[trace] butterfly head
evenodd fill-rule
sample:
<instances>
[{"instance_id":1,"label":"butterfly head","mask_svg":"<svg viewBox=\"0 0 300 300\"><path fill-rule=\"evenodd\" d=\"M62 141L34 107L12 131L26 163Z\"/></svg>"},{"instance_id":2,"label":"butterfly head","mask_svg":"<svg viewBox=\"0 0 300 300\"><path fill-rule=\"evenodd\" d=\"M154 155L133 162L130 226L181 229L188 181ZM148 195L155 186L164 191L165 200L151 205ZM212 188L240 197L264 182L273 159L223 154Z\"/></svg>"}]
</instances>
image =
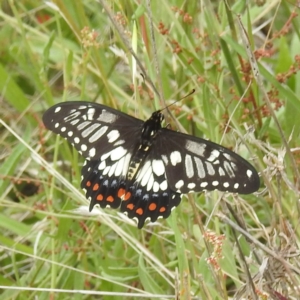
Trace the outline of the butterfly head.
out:
<instances>
[{"instance_id":1,"label":"butterfly head","mask_svg":"<svg viewBox=\"0 0 300 300\"><path fill-rule=\"evenodd\" d=\"M162 128L161 123L162 122L164 118L163 114L159 111L155 111L150 118L144 123L142 131L142 140L151 142L156 136L158 131Z\"/></svg>"},{"instance_id":2,"label":"butterfly head","mask_svg":"<svg viewBox=\"0 0 300 300\"><path fill-rule=\"evenodd\" d=\"M151 118L149 119L151 119L160 125L161 128L161 124L164 119L164 116L161 112L161 110L157 110L159 111L155 111L154 114L153 112Z\"/></svg>"}]
</instances>

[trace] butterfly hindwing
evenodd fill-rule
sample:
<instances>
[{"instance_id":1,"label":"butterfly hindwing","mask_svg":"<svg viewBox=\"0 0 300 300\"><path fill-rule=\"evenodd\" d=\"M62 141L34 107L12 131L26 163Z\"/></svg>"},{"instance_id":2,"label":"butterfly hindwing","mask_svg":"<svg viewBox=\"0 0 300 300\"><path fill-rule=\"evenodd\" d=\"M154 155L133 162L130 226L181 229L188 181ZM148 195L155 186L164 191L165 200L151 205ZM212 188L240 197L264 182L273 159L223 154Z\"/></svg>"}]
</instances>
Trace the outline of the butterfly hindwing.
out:
<instances>
[{"instance_id":1,"label":"butterfly hindwing","mask_svg":"<svg viewBox=\"0 0 300 300\"><path fill-rule=\"evenodd\" d=\"M146 219L150 219L154 223L159 217L166 218L170 215L173 208L179 205L181 200L181 194L171 189L168 183L164 165L159 155L156 155L155 151L151 151L151 152L139 170L135 179L129 190L131 197L130 197L121 203L121 211L126 212L130 218L138 218L138 228L142 227Z\"/></svg>"},{"instance_id":2,"label":"butterfly hindwing","mask_svg":"<svg viewBox=\"0 0 300 300\"><path fill-rule=\"evenodd\" d=\"M121 168L118 164L122 164L123 170L127 170L130 158L125 156L113 164L109 156L102 161L86 161L82 171L82 178L81 187L85 190L86 196L90 201L90 212L97 203L103 208L108 206L112 208L116 208L120 207L121 211L126 213L129 218L136 218L138 221L138 228L142 228L146 219L150 219L153 223L160 217L166 218L170 215L172 208L178 206L181 200L181 195L169 188L166 178L162 161L155 159L150 155L138 172L136 179L131 183L126 182L126 176L125 172L120 173ZM160 166L164 170L158 171Z\"/></svg>"}]
</instances>

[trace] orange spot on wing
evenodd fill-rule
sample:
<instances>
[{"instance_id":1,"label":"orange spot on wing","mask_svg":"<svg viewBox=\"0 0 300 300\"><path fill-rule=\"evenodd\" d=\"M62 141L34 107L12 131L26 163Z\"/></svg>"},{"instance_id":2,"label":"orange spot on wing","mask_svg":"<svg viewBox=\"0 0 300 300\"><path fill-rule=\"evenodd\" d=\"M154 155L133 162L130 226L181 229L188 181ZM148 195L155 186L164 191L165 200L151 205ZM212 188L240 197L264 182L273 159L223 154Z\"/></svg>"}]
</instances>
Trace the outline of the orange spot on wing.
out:
<instances>
[{"instance_id":1,"label":"orange spot on wing","mask_svg":"<svg viewBox=\"0 0 300 300\"><path fill-rule=\"evenodd\" d=\"M125 201L129 199L131 196L132 195L131 192L127 192L125 195L123 200L125 200Z\"/></svg>"},{"instance_id":2,"label":"orange spot on wing","mask_svg":"<svg viewBox=\"0 0 300 300\"><path fill-rule=\"evenodd\" d=\"M93 191L95 191L99 189L99 184L95 183L97 184L94 184L93 189Z\"/></svg>"},{"instance_id":3,"label":"orange spot on wing","mask_svg":"<svg viewBox=\"0 0 300 300\"><path fill-rule=\"evenodd\" d=\"M126 190L122 188L121 187L118 191L118 192L117 196L123 200L124 201L128 200L129 198L130 200L131 194L132 196L131 192L126 192Z\"/></svg>"},{"instance_id":4,"label":"orange spot on wing","mask_svg":"<svg viewBox=\"0 0 300 300\"><path fill-rule=\"evenodd\" d=\"M133 210L134 206L133 203L131 203L127 205L127 207L129 210Z\"/></svg>"},{"instance_id":5,"label":"orange spot on wing","mask_svg":"<svg viewBox=\"0 0 300 300\"><path fill-rule=\"evenodd\" d=\"M166 211L166 207L162 207L159 209L160 210L158 211L162 213Z\"/></svg>"},{"instance_id":6,"label":"orange spot on wing","mask_svg":"<svg viewBox=\"0 0 300 300\"><path fill-rule=\"evenodd\" d=\"M110 203L114 202L114 197L110 196L108 196L106 200L109 202L112 202Z\"/></svg>"},{"instance_id":7,"label":"orange spot on wing","mask_svg":"<svg viewBox=\"0 0 300 300\"><path fill-rule=\"evenodd\" d=\"M91 185L91 181L87 181L86 184L87 187L90 187Z\"/></svg>"},{"instance_id":8,"label":"orange spot on wing","mask_svg":"<svg viewBox=\"0 0 300 300\"><path fill-rule=\"evenodd\" d=\"M118 194L117 194L120 199L125 193L126 192L125 189L121 188L118 190Z\"/></svg>"},{"instance_id":9,"label":"orange spot on wing","mask_svg":"<svg viewBox=\"0 0 300 300\"><path fill-rule=\"evenodd\" d=\"M158 206L154 203L150 203L149 207L148 207L150 211L154 211L157 207Z\"/></svg>"},{"instance_id":10,"label":"orange spot on wing","mask_svg":"<svg viewBox=\"0 0 300 300\"><path fill-rule=\"evenodd\" d=\"M143 211L144 212L142 208L138 208L136 211L137 214L139 215L143 215Z\"/></svg>"},{"instance_id":11,"label":"orange spot on wing","mask_svg":"<svg viewBox=\"0 0 300 300\"><path fill-rule=\"evenodd\" d=\"M103 196L104 195L101 194L97 195L96 199L99 201L102 201L103 200Z\"/></svg>"}]
</instances>

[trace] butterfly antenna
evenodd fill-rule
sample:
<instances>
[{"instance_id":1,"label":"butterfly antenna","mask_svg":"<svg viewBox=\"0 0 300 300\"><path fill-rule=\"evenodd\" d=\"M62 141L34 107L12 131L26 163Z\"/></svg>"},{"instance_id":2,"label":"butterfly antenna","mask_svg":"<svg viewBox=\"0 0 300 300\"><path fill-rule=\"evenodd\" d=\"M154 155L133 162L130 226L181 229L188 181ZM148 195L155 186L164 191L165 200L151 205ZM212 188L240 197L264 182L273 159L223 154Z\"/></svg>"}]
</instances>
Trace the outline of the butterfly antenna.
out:
<instances>
[{"instance_id":1,"label":"butterfly antenna","mask_svg":"<svg viewBox=\"0 0 300 300\"><path fill-rule=\"evenodd\" d=\"M159 111L165 110L163 109L168 109L169 107L182 100L190 96L195 93L195 89L192 89L192 91L188 93L188 94L181 98L168 105Z\"/></svg>"}]
</instances>

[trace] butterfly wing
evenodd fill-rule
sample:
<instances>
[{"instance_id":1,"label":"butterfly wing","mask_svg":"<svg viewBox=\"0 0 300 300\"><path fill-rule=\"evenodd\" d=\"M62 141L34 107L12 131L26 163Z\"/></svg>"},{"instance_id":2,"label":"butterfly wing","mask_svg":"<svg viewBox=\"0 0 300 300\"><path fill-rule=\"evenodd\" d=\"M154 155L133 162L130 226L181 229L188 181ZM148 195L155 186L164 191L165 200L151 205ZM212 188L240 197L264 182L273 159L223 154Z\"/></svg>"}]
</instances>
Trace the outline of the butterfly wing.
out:
<instances>
[{"instance_id":1,"label":"butterfly wing","mask_svg":"<svg viewBox=\"0 0 300 300\"><path fill-rule=\"evenodd\" d=\"M205 190L217 190L243 194L247 194L252 193L258 190L260 182L257 172L253 166L240 156L226 148L212 142L185 134L162 128L155 145L156 151L160 153L165 166L168 183L171 189L180 193L188 193L193 191L197 192Z\"/></svg>"},{"instance_id":2,"label":"butterfly wing","mask_svg":"<svg viewBox=\"0 0 300 300\"><path fill-rule=\"evenodd\" d=\"M107 207L116 208L120 207L121 212L125 212L129 218L134 218L138 220L138 228L142 228L146 220L149 219L154 222L161 217L166 218L170 215L172 208L178 206L181 200L181 195L170 189L166 177L162 160L158 158L159 156L152 152L146 159L138 172L134 182L126 182L126 174L131 156L125 155L116 161L112 161L110 156L101 161L87 161L82 170L82 178L81 187L85 190L86 196L90 201L90 212L97 203L103 208Z\"/></svg>"},{"instance_id":3,"label":"butterfly wing","mask_svg":"<svg viewBox=\"0 0 300 300\"><path fill-rule=\"evenodd\" d=\"M150 152L137 174L134 183L130 186L129 191L131 196L121 202L121 211L126 212L129 218L136 218L138 221L138 227L141 228L146 220L148 219L154 222L159 218L167 218L170 214L173 208L179 205L181 200L181 194L170 188L166 175L164 165L162 160L160 154L154 151L150 151Z\"/></svg>"},{"instance_id":4,"label":"butterfly wing","mask_svg":"<svg viewBox=\"0 0 300 300\"><path fill-rule=\"evenodd\" d=\"M126 152L129 152L132 147L132 140L140 138L142 127L144 122L138 119L106 106L99 104L80 101L70 101L55 105L47 110L43 116L43 121L47 129L48 129L68 140L86 159L93 160L97 160L103 155L110 153L116 157L120 156Z\"/></svg>"}]
</instances>

